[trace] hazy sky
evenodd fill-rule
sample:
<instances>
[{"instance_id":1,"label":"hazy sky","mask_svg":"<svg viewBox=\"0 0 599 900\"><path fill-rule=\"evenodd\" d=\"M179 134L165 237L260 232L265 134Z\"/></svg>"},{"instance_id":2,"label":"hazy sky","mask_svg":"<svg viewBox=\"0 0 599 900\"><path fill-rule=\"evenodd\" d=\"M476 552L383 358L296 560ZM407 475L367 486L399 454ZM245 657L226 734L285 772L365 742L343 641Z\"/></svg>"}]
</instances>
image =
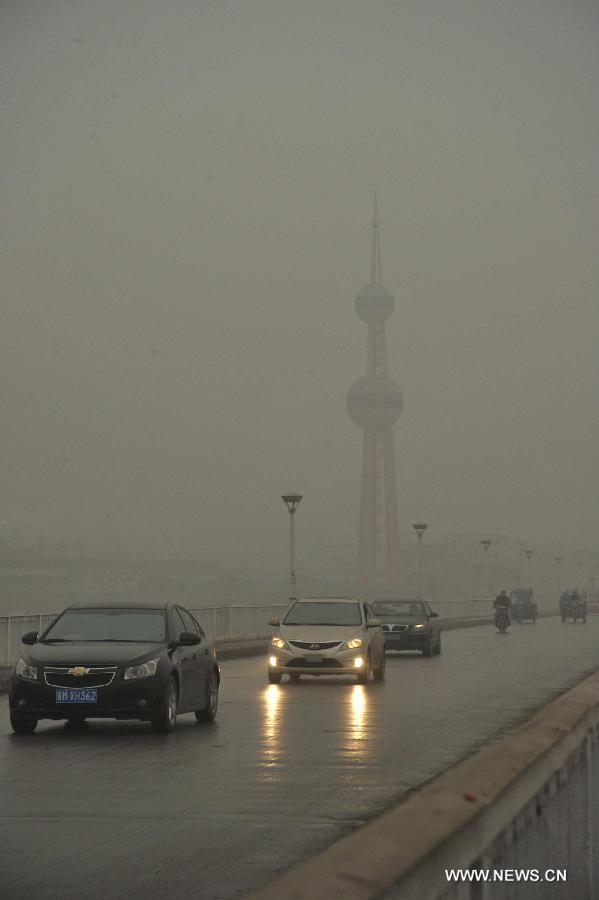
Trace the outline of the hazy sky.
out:
<instances>
[{"instance_id":1,"label":"hazy sky","mask_svg":"<svg viewBox=\"0 0 599 900\"><path fill-rule=\"evenodd\" d=\"M108 0L4 0L0 8L3 236L0 375L2 420L0 514L7 540L82 539L88 546L187 555L229 546L238 558L271 545L273 561L285 553L286 514L278 495L288 488L305 493L297 524L314 541L352 539L357 530L361 435L345 413L345 391L365 369L365 328L353 311L354 296L368 279L372 189L380 191L384 280L396 296L396 312L388 324L390 370L404 393L404 411L396 429L400 518L404 525L424 516L433 531L501 530L531 541L598 541L599 175L599 4L591 0Z\"/></svg>"}]
</instances>

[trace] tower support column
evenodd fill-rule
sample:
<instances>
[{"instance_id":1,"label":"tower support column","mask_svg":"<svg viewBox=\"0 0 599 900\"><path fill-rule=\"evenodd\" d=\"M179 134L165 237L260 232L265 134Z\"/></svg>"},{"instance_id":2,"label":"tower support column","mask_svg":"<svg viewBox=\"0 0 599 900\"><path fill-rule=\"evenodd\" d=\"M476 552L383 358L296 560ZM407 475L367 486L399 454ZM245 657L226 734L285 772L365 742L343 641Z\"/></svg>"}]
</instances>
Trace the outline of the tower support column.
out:
<instances>
[{"instance_id":1,"label":"tower support column","mask_svg":"<svg viewBox=\"0 0 599 900\"><path fill-rule=\"evenodd\" d=\"M383 451L383 471L385 515L385 559L386 579L388 583L398 583L400 574L399 551L399 528L396 483L393 432L389 429L382 433Z\"/></svg>"},{"instance_id":2,"label":"tower support column","mask_svg":"<svg viewBox=\"0 0 599 900\"><path fill-rule=\"evenodd\" d=\"M375 583L376 568L376 433L372 431L363 431L363 440L361 488L359 539L359 581L363 587L369 589Z\"/></svg>"}]
</instances>

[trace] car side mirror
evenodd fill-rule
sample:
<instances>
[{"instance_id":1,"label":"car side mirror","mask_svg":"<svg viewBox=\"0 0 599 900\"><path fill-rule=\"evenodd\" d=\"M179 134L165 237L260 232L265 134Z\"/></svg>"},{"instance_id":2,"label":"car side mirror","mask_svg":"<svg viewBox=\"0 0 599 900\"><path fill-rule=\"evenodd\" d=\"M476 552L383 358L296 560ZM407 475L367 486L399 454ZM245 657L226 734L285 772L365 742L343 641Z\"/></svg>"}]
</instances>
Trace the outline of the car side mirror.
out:
<instances>
[{"instance_id":1,"label":"car side mirror","mask_svg":"<svg viewBox=\"0 0 599 900\"><path fill-rule=\"evenodd\" d=\"M34 645L38 640L38 631L30 631L22 636L22 643L28 645Z\"/></svg>"},{"instance_id":2,"label":"car side mirror","mask_svg":"<svg viewBox=\"0 0 599 900\"><path fill-rule=\"evenodd\" d=\"M381 620L377 618L369 618L367 621L367 628L373 628L381 626Z\"/></svg>"},{"instance_id":3,"label":"car side mirror","mask_svg":"<svg viewBox=\"0 0 599 900\"><path fill-rule=\"evenodd\" d=\"M280 620L276 618L272 618L274 619L269 620L269 625L275 627L280 627Z\"/></svg>"},{"instance_id":4,"label":"car side mirror","mask_svg":"<svg viewBox=\"0 0 599 900\"><path fill-rule=\"evenodd\" d=\"M439 617L439 614L435 612L431 611L429 614L429 617L434 618L432 617L436 618Z\"/></svg>"},{"instance_id":5,"label":"car side mirror","mask_svg":"<svg viewBox=\"0 0 599 900\"><path fill-rule=\"evenodd\" d=\"M179 646L195 646L201 643L201 638L196 634L188 632L181 632L179 636L178 642Z\"/></svg>"}]
</instances>

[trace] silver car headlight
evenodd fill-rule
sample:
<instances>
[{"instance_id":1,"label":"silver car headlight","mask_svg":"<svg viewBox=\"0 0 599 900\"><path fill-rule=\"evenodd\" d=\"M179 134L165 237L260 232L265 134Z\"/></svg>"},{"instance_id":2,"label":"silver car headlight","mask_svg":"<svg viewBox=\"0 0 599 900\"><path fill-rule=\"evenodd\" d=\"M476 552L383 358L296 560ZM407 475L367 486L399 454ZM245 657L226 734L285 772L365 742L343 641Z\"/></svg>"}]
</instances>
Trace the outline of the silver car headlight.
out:
<instances>
[{"instance_id":1,"label":"silver car headlight","mask_svg":"<svg viewBox=\"0 0 599 900\"><path fill-rule=\"evenodd\" d=\"M276 648L281 649L287 648L287 642L279 636L274 635L271 640L271 646Z\"/></svg>"},{"instance_id":2,"label":"silver car headlight","mask_svg":"<svg viewBox=\"0 0 599 900\"><path fill-rule=\"evenodd\" d=\"M425 630L428 626L425 624L419 623L421 624L416 624L412 626L412 630Z\"/></svg>"},{"instance_id":3,"label":"silver car headlight","mask_svg":"<svg viewBox=\"0 0 599 900\"><path fill-rule=\"evenodd\" d=\"M348 640L345 645L347 649L356 649L360 648L364 646L364 642L362 638L356 636L356 638Z\"/></svg>"},{"instance_id":4,"label":"silver car headlight","mask_svg":"<svg viewBox=\"0 0 599 900\"><path fill-rule=\"evenodd\" d=\"M33 681L37 681L37 668L31 666L21 657L17 662L15 668L15 674L24 679Z\"/></svg>"},{"instance_id":5,"label":"silver car headlight","mask_svg":"<svg viewBox=\"0 0 599 900\"><path fill-rule=\"evenodd\" d=\"M141 664L132 666L125 669L124 680L138 679L153 676L156 674L159 662L159 657Z\"/></svg>"}]
</instances>

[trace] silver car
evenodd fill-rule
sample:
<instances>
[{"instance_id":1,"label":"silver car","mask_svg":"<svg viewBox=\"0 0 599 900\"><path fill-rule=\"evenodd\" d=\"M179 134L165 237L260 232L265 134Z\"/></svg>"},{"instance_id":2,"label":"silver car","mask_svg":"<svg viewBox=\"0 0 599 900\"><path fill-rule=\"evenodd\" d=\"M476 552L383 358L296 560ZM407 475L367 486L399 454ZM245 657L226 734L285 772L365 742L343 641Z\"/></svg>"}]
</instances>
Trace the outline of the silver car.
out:
<instances>
[{"instance_id":1,"label":"silver car","mask_svg":"<svg viewBox=\"0 0 599 900\"><path fill-rule=\"evenodd\" d=\"M383 681L385 672L385 644L381 624L365 601L359 598L305 598L294 602L281 621L274 619L270 624L278 629L270 641L268 653L268 679L270 683L279 683L284 675L289 675L292 681L298 681L301 675L354 675L360 684L368 683L372 675L376 681Z\"/></svg>"}]
</instances>

